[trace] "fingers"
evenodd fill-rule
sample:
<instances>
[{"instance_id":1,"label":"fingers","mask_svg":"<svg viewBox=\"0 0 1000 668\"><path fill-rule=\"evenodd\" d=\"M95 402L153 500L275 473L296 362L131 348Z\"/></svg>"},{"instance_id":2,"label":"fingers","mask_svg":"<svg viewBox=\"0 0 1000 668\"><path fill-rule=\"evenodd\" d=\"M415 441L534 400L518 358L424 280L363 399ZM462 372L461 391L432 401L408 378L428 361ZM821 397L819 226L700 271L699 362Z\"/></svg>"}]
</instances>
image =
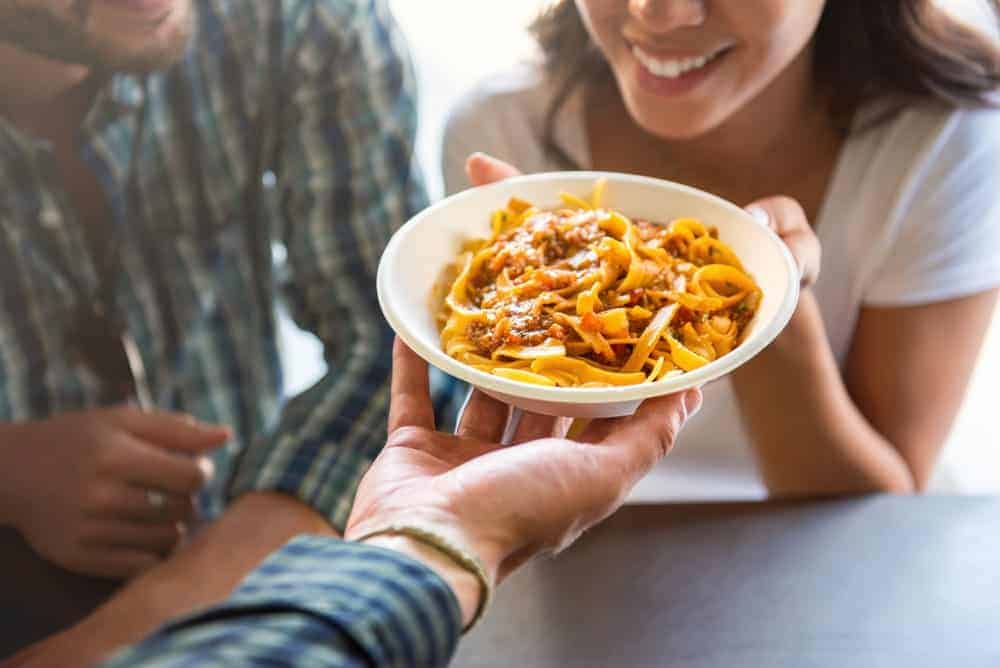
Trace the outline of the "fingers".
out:
<instances>
[{"instance_id":1,"label":"fingers","mask_svg":"<svg viewBox=\"0 0 1000 668\"><path fill-rule=\"evenodd\" d=\"M390 434L398 428L410 426L433 430L435 426L433 407L430 396L427 364L403 342L397 338L394 343L390 409L387 429Z\"/></svg>"},{"instance_id":2,"label":"fingers","mask_svg":"<svg viewBox=\"0 0 1000 668\"><path fill-rule=\"evenodd\" d=\"M584 431L579 440L610 445L616 456L624 457L625 468L641 477L670 451L685 422L700 409L702 399L701 390L696 388L682 393L646 400L632 417L593 421Z\"/></svg>"},{"instance_id":3,"label":"fingers","mask_svg":"<svg viewBox=\"0 0 1000 668\"><path fill-rule=\"evenodd\" d=\"M520 443L537 439L561 436L560 432L560 418L527 412L524 412L522 416L519 424L514 434L512 443Z\"/></svg>"},{"instance_id":4,"label":"fingers","mask_svg":"<svg viewBox=\"0 0 1000 668\"><path fill-rule=\"evenodd\" d=\"M505 404L488 396L477 389L473 389L470 394L462 411L456 433L457 435L495 443L501 439L509 414L509 407Z\"/></svg>"},{"instance_id":5,"label":"fingers","mask_svg":"<svg viewBox=\"0 0 1000 668\"><path fill-rule=\"evenodd\" d=\"M163 504L156 508L150 501L149 494L152 488L144 488L132 485L121 485L114 488L97 509L99 515L129 521L151 523L187 523L195 517L195 505L191 494L166 493L159 490L152 490L162 494Z\"/></svg>"},{"instance_id":6,"label":"fingers","mask_svg":"<svg viewBox=\"0 0 1000 668\"><path fill-rule=\"evenodd\" d=\"M201 423L190 415L160 411L143 411L129 405L114 409L114 414L119 426L137 438L162 448L195 454L204 452L221 446L232 437L232 432L228 427Z\"/></svg>"},{"instance_id":7,"label":"fingers","mask_svg":"<svg viewBox=\"0 0 1000 668\"><path fill-rule=\"evenodd\" d=\"M212 476L213 472L211 461L204 457L195 458L170 452L150 444L135 439L123 434L121 438L126 439L118 452L115 472L120 478L142 489L185 495L200 491Z\"/></svg>"},{"instance_id":8,"label":"fingers","mask_svg":"<svg viewBox=\"0 0 1000 668\"><path fill-rule=\"evenodd\" d=\"M821 262L821 245L811 227L804 211L799 203L788 197L779 196L759 200L748 206L746 210L757 219L767 224L786 244L799 266L802 286L807 287L815 283L819 275Z\"/></svg>"},{"instance_id":9,"label":"fingers","mask_svg":"<svg viewBox=\"0 0 1000 668\"><path fill-rule=\"evenodd\" d=\"M473 186L484 185L503 180L520 174L519 170L507 163L482 153L474 153L467 160L465 168L470 182Z\"/></svg>"}]
</instances>

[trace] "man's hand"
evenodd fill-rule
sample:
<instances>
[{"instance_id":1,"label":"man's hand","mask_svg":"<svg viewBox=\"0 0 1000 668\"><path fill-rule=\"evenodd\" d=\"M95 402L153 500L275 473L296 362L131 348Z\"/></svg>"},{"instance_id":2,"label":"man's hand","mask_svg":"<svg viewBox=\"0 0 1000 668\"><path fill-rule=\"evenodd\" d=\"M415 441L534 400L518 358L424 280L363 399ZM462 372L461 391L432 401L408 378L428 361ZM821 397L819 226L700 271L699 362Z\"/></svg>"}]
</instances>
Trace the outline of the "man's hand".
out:
<instances>
[{"instance_id":1,"label":"man's hand","mask_svg":"<svg viewBox=\"0 0 1000 668\"><path fill-rule=\"evenodd\" d=\"M394 523L436 527L479 555L492 577L500 579L537 552L564 549L586 529L608 516L621 505L632 486L667 454L686 419L701 405L700 390L647 400L633 417L593 421L575 441L552 436L521 440L557 432L556 419L527 414L512 447L498 444L508 416L507 406L475 390L455 435L435 432L425 363L398 340L394 352L392 395L387 446L362 480L345 534L348 539Z\"/></svg>"},{"instance_id":2,"label":"man's hand","mask_svg":"<svg viewBox=\"0 0 1000 668\"><path fill-rule=\"evenodd\" d=\"M2 521L17 529L39 555L68 570L87 575L110 578L129 578L158 562L174 548L193 512L192 494L199 491L212 474L210 461L201 455L230 439L229 428L201 424L186 415L158 412L147 413L133 407L123 407L68 413L47 420L4 425L0 433L0 450L4 455L4 470L0 472Z\"/></svg>"}]
</instances>

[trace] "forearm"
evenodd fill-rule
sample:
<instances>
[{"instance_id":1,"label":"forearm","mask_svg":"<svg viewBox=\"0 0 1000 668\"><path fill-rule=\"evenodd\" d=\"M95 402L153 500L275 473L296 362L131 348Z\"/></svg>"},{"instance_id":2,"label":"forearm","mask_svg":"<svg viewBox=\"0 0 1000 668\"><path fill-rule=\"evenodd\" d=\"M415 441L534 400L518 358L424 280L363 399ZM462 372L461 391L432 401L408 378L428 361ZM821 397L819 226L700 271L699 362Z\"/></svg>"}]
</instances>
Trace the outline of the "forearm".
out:
<instances>
[{"instance_id":1,"label":"forearm","mask_svg":"<svg viewBox=\"0 0 1000 668\"><path fill-rule=\"evenodd\" d=\"M914 477L907 463L896 448L875 429L851 399L829 345L817 305L811 293L804 293L799 309L787 328L772 345L732 375L733 384L765 482L773 495L817 495L872 491L911 492L915 486Z\"/></svg>"},{"instance_id":2,"label":"forearm","mask_svg":"<svg viewBox=\"0 0 1000 668\"><path fill-rule=\"evenodd\" d=\"M267 559L225 602L170 624L114 658L109 666L247 666L303 665L342 666L444 666L450 661L460 630L459 609L447 580L438 575L433 554L428 568L424 559L403 556L407 548L389 550L312 535L297 537Z\"/></svg>"},{"instance_id":3,"label":"forearm","mask_svg":"<svg viewBox=\"0 0 1000 668\"><path fill-rule=\"evenodd\" d=\"M136 642L172 619L221 602L269 555L295 536L308 533L332 536L336 535L324 519L306 506L286 496L268 493L250 493L240 498L222 517L169 559L132 581L80 623L37 647L26 665L89 666L119 648Z\"/></svg>"},{"instance_id":4,"label":"forearm","mask_svg":"<svg viewBox=\"0 0 1000 668\"><path fill-rule=\"evenodd\" d=\"M386 325L375 320L365 337L356 337L356 343L342 349L345 354L332 361L330 371L317 384L288 403L274 434L266 440L253 442L243 457L230 490L231 498L235 500L248 493L273 491L289 495L314 510L335 529L342 532L347 520L358 483L384 445L390 370L392 336Z\"/></svg>"},{"instance_id":5,"label":"forearm","mask_svg":"<svg viewBox=\"0 0 1000 668\"><path fill-rule=\"evenodd\" d=\"M364 540L365 544L395 551L421 563L432 571L448 585L455 598L460 610L463 628L467 627L473 619L483 593L479 581L468 571L457 565L455 561L433 548L405 536L384 534Z\"/></svg>"}]
</instances>

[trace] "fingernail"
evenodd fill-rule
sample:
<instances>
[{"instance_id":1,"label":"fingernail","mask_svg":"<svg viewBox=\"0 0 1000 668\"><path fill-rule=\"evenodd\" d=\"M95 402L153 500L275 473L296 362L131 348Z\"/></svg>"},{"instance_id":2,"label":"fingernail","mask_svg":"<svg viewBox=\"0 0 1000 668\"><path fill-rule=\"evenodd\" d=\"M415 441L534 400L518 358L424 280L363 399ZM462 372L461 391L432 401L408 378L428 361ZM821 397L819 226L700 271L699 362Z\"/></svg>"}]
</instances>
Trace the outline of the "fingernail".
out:
<instances>
[{"instance_id":1,"label":"fingernail","mask_svg":"<svg viewBox=\"0 0 1000 668\"><path fill-rule=\"evenodd\" d=\"M745 209L753 218L766 227L772 227L771 218L767 211L761 207L756 205L753 205Z\"/></svg>"},{"instance_id":2,"label":"fingernail","mask_svg":"<svg viewBox=\"0 0 1000 668\"><path fill-rule=\"evenodd\" d=\"M215 470L214 462L209 457L202 456L197 459L197 465L204 475L204 479L206 482L212 480L214 476Z\"/></svg>"},{"instance_id":3,"label":"fingernail","mask_svg":"<svg viewBox=\"0 0 1000 668\"><path fill-rule=\"evenodd\" d=\"M688 391L683 398L688 420L694 417L700 411L703 401L701 390L696 388Z\"/></svg>"}]
</instances>

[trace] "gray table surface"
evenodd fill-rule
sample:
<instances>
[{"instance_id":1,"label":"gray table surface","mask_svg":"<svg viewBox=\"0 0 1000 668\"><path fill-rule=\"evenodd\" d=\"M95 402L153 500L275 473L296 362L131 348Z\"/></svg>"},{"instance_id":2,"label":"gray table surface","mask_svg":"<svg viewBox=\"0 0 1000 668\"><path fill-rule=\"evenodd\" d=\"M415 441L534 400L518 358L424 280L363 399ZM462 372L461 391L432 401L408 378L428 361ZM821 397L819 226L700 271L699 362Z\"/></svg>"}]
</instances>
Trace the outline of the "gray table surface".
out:
<instances>
[{"instance_id":1,"label":"gray table surface","mask_svg":"<svg viewBox=\"0 0 1000 668\"><path fill-rule=\"evenodd\" d=\"M745 666L775 668L1000 667L1000 498L927 496L923 497L874 497L824 502L627 507L557 558L534 561L505 582L483 624L466 637L453 664L461 668L502 667L606 667L735 668Z\"/></svg>"},{"instance_id":2,"label":"gray table surface","mask_svg":"<svg viewBox=\"0 0 1000 668\"><path fill-rule=\"evenodd\" d=\"M1000 667L1000 498L930 496L791 503L674 505L625 508L557 558L534 561L505 583L482 625L465 638L454 663L459 668L504 667L552 667L795 668ZM111 591L112 583L77 577L31 559L31 551L8 532L0 532L0 655L76 620Z\"/></svg>"}]
</instances>

